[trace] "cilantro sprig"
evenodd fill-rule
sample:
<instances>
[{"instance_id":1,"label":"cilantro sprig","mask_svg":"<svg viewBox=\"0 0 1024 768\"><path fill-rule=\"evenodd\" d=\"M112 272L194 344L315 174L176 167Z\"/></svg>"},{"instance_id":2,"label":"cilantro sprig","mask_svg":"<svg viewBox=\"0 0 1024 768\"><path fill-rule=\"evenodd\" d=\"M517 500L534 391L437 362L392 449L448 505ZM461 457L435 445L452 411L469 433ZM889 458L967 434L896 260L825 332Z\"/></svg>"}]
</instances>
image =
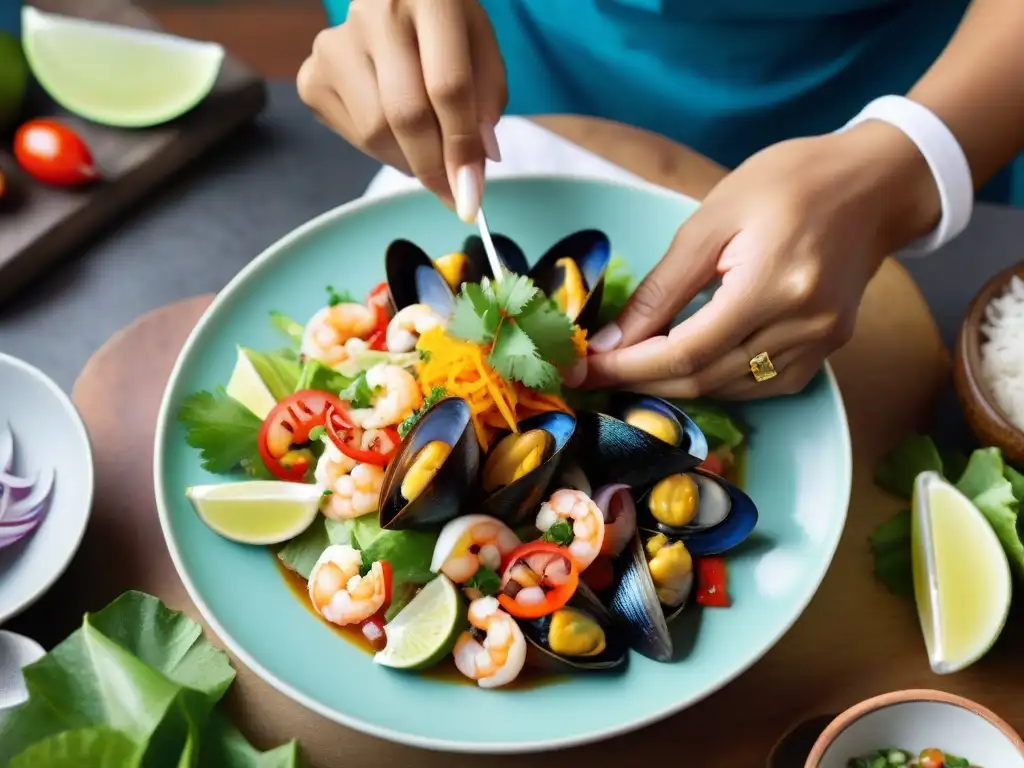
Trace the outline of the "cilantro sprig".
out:
<instances>
[{"instance_id":1,"label":"cilantro sprig","mask_svg":"<svg viewBox=\"0 0 1024 768\"><path fill-rule=\"evenodd\" d=\"M203 469L215 474L228 474L240 467L251 477L258 479L267 479L271 477L258 453L258 435L262 421L245 407L227 395L222 386L213 391L199 391L185 399L178 413L178 418L186 430L186 441L190 446L199 450Z\"/></svg>"},{"instance_id":2,"label":"cilantro sprig","mask_svg":"<svg viewBox=\"0 0 1024 768\"><path fill-rule=\"evenodd\" d=\"M442 387L437 387L433 388L429 394L424 400L420 408L415 411L398 425L398 431L400 438L404 440L408 434L423 415L428 409L442 399L447 396L447 391Z\"/></svg>"},{"instance_id":3,"label":"cilantro sprig","mask_svg":"<svg viewBox=\"0 0 1024 768\"><path fill-rule=\"evenodd\" d=\"M574 326L565 313L526 276L507 274L496 280L483 279L479 284L465 283L456 301L448 332L455 337L488 348L488 363L504 379L518 381L532 389L543 392L558 392L562 383L557 367L570 365L576 360L576 348L573 342Z\"/></svg>"}]
</instances>

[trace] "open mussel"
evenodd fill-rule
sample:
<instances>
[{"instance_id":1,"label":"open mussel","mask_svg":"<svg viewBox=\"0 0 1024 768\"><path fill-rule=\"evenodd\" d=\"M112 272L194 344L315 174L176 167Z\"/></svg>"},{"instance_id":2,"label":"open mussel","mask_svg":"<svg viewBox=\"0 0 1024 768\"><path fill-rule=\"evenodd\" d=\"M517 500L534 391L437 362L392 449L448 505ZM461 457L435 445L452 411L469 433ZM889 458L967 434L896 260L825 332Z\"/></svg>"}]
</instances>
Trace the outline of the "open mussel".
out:
<instances>
[{"instance_id":1,"label":"open mussel","mask_svg":"<svg viewBox=\"0 0 1024 768\"><path fill-rule=\"evenodd\" d=\"M481 238L475 235L467 238L463 243L462 252L466 262L462 265L462 282L478 282L484 277L493 279L494 275ZM505 269L515 274L524 275L530 275L530 267L524 253L512 239L504 235L498 234L492 234L492 240L495 250Z\"/></svg>"},{"instance_id":2,"label":"open mussel","mask_svg":"<svg viewBox=\"0 0 1024 768\"><path fill-rule=\"evenodd\" d=\"M634 488L647 486L668 474L684 472L697 466L708 456L707 440L700 429L683 411L666 401L656 397L631 393L615 393L610 399L605 413L581 412L577 414L577 441L580 462L588 477L598 477L608 483L623 483Z\"/></svg>"},{"instance_id":3,"label":"open mussel","mask_svg":"<svg viewBox=\"0 0 1024 768\"><path fill-rule=\"evenodd\" d=\"M445 277L428 255L415 244L407 240L400 239L392 242L387 249L385 257L385 268L390 300L396 312L413 304L425 304L444 319L451 315L454 305L454 294Z\"/></svg>"},{"instance_id":4,"label":"open mussel","mask_svg":"<svg viewBox=\"0 0 1024 768\"><path fill-rule=\"evenodd\" d=\"M444 523L458 516L471 500L471 492L478 474L480 459L479 445L472 427L470 406L464 399L448 396L431 406L406 436L399 454L388 467L381 489L379 508L379 524L382 529L400 530L405 529L435 531Z\"/></svg>"},{"instance_id":5,"label":"open mussel","mask_svg":"<svg viewBox=\"0 0 1024 768\"><path fill-rule=\"evenodd\" d=\"M693 561L686 545L680 540L671 540L663 534L649 534L638 532L617 563L617 581L609 602L609 610L624 631L629 645L643 655L657 661L671 661L674 651L668 623L685 608L694 585Z\"/></svg>"},{"instance_id":6,"label":"open mussel","mask_svg":"<svg viewBox=\"0 0 1024 768\"><path fill-rule=\"evenodd\" d=\"M572 414L559 411L550 411L525 419L517 425L519 432L508 434L494 444L483 463L481 483L485 497L481 508L482 513L499 519L513 527L523 524L534 514L560 465L565 449L574 435L576 420Z\"/></svg>"},{"instance_id":7,"label":"open mussel","mask_svg":"<svg viewBox=\"0 0 1024 768\"><path fill-rule=\"evenodd\" d=\"M555 672L599 671L622 668L628 660L628 646L624 633L597 597L581 582L565 606L539 619L519 622L529 646L527 660L533 666Z\"/></svg>"},{"instance_id":8,"label":"open mussel","mask_svg":"<svg viewBox=\"0 0 1024 768\"><path fill-rule=\"evenodd\" d=\"M751 534L757 524L758 512L751 498L739 488L718 476L700 469L695 469L687 472L671 474L658 481L642 498L638 512L639 527L646 531L684 540L689 551L697 557L721 554L739 545Z\"/></svg>"}]
</instances>

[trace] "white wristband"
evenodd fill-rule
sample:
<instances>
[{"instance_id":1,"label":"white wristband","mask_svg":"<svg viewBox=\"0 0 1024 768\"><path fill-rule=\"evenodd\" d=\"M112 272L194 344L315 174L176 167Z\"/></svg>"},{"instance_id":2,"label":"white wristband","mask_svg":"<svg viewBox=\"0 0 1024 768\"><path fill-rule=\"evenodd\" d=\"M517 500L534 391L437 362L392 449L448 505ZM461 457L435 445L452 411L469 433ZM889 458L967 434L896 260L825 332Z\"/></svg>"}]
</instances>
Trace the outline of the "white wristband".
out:
<instances>
[{"instance_id":1,"label":"white wristband","mask_svg":"<svg viewBox=\"0 0 1024 768\"><path fill-rule=\"evenodd\" d=\"M972 215L974 198L973 180L967 159L956 138L943 121L923 105L901 96L888 95L873 100L840 130L846 130L858 124L874 119L888 123L904 132L923 155L933 175L940 197L942 213L940 222L934 230L907 246L903 253L922 255L934 251L958 236L966 227Z\"/></svg>"}]
</instances>

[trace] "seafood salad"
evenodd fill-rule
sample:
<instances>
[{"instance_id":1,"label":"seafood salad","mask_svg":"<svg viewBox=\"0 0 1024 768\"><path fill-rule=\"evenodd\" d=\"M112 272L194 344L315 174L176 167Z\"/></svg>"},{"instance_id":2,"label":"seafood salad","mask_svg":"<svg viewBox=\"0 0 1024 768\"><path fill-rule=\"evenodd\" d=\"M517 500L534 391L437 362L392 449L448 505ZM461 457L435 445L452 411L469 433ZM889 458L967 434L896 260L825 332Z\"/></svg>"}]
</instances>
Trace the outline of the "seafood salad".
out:
<instances>
[{"instance_id":1,"label":"seafood salad","mask_svg":"<svg viewBox=\"0 0 1024 768\"><path fill-rule=\"evenodd\" d=\"M410 241L394 240L385 253L385 279L361 300L328 287L327 302L302 325L277 312L270 314L291 345L274 353L242 348L227 387L188 396L178 414L187 438L209 473L247 477L187 491L199 517L219 534L239 542L270 544L287 577L301 581L303 601L325 622L351 631L383 667L418 670L453 664L459 675L484 689L508 686L528 668L585 674L624 668L631 650L662 663L675 659L669 623L690 607L729 608L726 554L750 536L759 519L756 507L736 478L736 465L746 439L741 425L714 404L673 402L632 392L579 393L563 389L560 373L587 352L587 334L622 307L631 284L603 232L585 229L559 241L532 266L512 239L495 235L501 271L495 275L479 238L469 237L459 250L434 259Z\"/></svg>"}]
</instances>

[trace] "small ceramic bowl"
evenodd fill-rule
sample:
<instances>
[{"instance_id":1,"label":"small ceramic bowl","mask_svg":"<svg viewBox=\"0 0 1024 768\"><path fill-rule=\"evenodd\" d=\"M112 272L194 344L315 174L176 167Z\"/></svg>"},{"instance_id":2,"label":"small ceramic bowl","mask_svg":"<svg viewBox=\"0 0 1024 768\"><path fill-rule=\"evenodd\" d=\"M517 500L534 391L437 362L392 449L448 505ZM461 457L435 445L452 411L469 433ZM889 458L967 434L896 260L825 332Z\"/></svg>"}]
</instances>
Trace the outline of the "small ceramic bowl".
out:
<instances>
[{"instance_id":1,"label":"small ceramic bowl","mask_svg":"<svg viewBox=\"0 0 1024 768\"><path fill-rule=\"evenodd\" d=\"M983 768L1024 768L1024 742L1008 724L985 707L961 697L940 691L911 689L884 694L859 703L836 717L816 741L804 768L847 768L848 760L885 748L900 748L916 754L927 748L934 748L973 761L972 766Z\"/></svg>"},{"instance_id":2,"label":"small ceramic bowl","mask_svg":"<svg viewBox=\"0 0 1024 768\"><path fill-rule=\"evenodd\" d=\"M39 370L19 359L0 353L0 428L9 425L14 437L14 466L21 475L35 472L45 467L53 467L55 479L48 509L40 525L26 538L0 551L0 625L27 607L46 591L64 571L77 550L85 531L91 508L94 482L92 454L87 432L80 416L69 398L55 383Z\"/></svg>"},{"instance_id":3,"label":"small ceramic bowl","mask_svg":"<svg viewBox=\"0 0 1024 768\"><path fill-rule=\"evenodd\" d=\"M1012 424L1007 414L997 406L984 381L981 370L981 346L983 341L980 329L983 322L986 308L994 297L1003 293L1014 275L1024 278L1024 262L1000 272L986 284L973 300L961 325L956 344L954 372L955 389L970 428L983 445L999 447L1006 460L1018 464L1024 463L1024 432Z\"/></svg>"}]
</instances>

